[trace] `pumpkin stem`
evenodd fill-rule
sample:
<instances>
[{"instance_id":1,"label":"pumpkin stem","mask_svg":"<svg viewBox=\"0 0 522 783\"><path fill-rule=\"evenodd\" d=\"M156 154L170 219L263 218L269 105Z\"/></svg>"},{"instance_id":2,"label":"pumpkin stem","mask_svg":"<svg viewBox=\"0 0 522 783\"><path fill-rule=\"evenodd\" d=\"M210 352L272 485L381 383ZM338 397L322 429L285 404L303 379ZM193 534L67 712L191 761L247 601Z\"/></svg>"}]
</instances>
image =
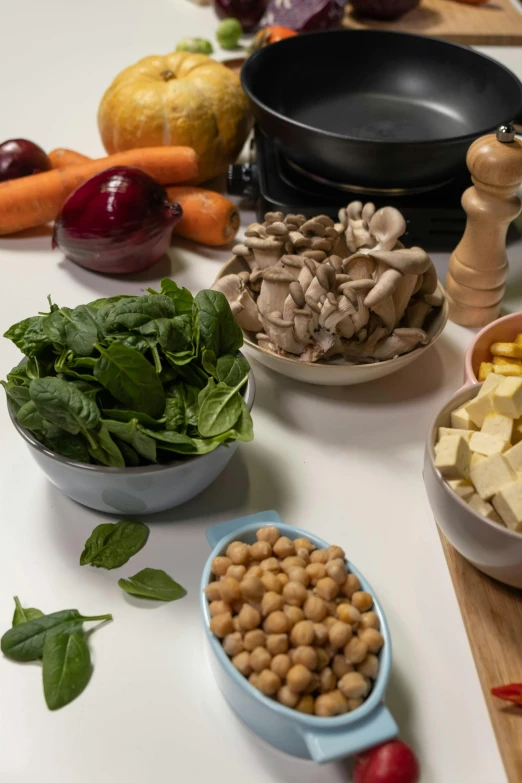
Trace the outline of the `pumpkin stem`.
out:
<instances>
[{"instance_id":1,"label":"pumpkin stem","mask_svg":"<svg viewBox=\"0 0 522 783\"><path fill-rule=\"evenodd\" d=\"M173 71L169 70L164 70L160 75L165 79L163 80L168 81L176 77Z\"/></svg>"}]
</instances>

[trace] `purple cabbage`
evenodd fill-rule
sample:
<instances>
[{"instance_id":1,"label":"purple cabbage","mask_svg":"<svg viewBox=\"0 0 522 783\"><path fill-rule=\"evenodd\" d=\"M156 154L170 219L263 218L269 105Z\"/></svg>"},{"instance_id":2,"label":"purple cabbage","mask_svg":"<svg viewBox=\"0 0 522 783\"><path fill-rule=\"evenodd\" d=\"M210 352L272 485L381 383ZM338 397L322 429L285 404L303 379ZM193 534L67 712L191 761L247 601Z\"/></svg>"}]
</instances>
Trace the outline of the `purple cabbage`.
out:
<instances>
[{"instance_id":1,"label":"purple cabbage","mask_svg":"<svg viewBox=\"0 0 522 783\"><path fill-rule=\"evenodd\" d=\"M345 0L270 0L266 14L263 21L264 25L279 25L291 28L298 32L305 32L330 29L339 26L344 14Z\"/></svg>"}]
</instances>

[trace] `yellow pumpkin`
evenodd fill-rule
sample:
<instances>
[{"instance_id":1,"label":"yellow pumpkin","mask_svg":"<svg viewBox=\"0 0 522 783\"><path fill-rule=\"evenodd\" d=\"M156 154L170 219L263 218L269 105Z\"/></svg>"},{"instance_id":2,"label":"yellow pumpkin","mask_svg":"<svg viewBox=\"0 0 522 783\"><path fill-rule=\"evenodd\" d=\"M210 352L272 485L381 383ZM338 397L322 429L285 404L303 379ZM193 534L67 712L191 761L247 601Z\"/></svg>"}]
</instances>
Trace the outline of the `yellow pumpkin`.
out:
<instances>
[{"instance_id":1,"label":"yellow pumpkin","mask_svg":"<svg viewBox=\"0 0 522 783\"><path fill-rule=\"evenodd\" d=\"M165 56L149 56L124 70L117 76L102 98L98 114L98 124L103 143L109 154L139 147L177 145L190 146L196 151L200 159L199 183L226 171L228 165L236 159L248 135L250 125L247 99L241 87L238 76L225 66L207 56L185 52L176 52Z\"/></svg>"}]
</instances>

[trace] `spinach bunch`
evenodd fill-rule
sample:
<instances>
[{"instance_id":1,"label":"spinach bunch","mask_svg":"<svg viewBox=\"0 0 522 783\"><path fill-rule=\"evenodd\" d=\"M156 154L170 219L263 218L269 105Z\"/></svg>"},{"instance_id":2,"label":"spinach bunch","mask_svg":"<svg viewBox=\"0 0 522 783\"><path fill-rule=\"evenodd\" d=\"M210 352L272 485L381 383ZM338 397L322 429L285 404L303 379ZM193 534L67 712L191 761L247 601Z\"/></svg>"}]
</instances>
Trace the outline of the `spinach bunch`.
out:
<instances>
[{"instance_id":1,"label":"spinach bunch","mask_svg":"<svg viewBox=\"0 0 522 783\"><path fill-rule=\"evenodd\" d=\"M10 327L4 336L14 341L27 360L13 369L2 383L18 422L50 449L71 460L114 467L135 466L170 462L173 454L190 456L209 453L219 446L237 440L250 441L253 437L252 419L242 394L251 368L238 352L244 341L226 299L222 293L206 289L195 296L166 277L159 292L150 289L142 296L113 296L71 309L53 304L49 297L49 311L26 319Z\"/></svg>"}]
</instances>

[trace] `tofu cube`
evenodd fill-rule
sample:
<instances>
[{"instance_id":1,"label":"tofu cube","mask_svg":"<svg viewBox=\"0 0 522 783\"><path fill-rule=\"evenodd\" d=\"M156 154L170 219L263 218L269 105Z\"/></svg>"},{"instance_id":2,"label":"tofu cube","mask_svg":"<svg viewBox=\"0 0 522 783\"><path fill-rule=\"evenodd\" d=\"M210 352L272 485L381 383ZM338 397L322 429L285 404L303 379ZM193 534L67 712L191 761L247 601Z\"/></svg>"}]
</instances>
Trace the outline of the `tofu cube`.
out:
<instances>
[{"instance_id":1,"label":"tofu cube","mask_svg":"<svg viewBox=\"0 0 522 783\"><path fill-rule=\"evenodd\" d=\"M456 435L464 437L468 443L474 431L472 430L463 429L455 428L439 427L438 436L439 440L446 436L454 436Z\"/></svg>"},{"instance_id":2,"label":"tofu cube","mask_svg":"<svg viewBox=\"0 0 522 783\"><path fill-rule=\"evenodd\" d=\"M490 347L490 351L493 356L499 356L518 359L522 359L522 347L516 343L503 343L499 342L497 343L493 343Z\"/></svg>"},{"instance_id":3,"label":"tofu cube","mask_svg":"<svg viewBox=\"0 0 522 783\"><path fill-rule=\"evenodd\" d=\"M463 406L451 413L451 427L455 429L461 429L473 431L477 430L477 426L472 422L467 412Z\"/></svg>"},{"instance_id":4,"label":"tofu cube","mask_svg":"<svg viewBox=\"0 0 522 783\"><path fill-rule=\"evenodd\" d=\"M472 421L478 428L482 427L486 416L491 413L494 412L492 400L492 395L496 393L496 388L492 393L488 394L479 395L463 406Z\"/></svg>"},{"instance_id":5,"label":"tofu cube","mask_svg":"<svg viewBox=\"0 0 522 783\"><path fill-rule=\"evenodd\" d=\"M448 479L452 479L467 478L469 474L470 452L469 446L466 440L460 436L445 436L435 445L435 465L443 476Z\"/></svg>"},{"instance_id":6,"label":"tofu cube","mask_svg":"<svg viewBox=\"0 0 522 783\"><path fill-rule=\"evenodd\" d=\"M481 432L484 433L497 436L507 441L511 441L514 423L513 418L494 413L487 415L481 428Z\"/></svg>"},{"instance_id":7,"label":"tofu cube","mask_svg":"<svg viewBox=\"0 0 522 783\"><path fill-rule=\"evenodd\" d=\"M494 365L491 363L485 362L480 363L478 379L480 383L480 381L485 381L489 374L494 373Z\"/></svg>"},{"instance_id":8,"label":"tofu cube","mask_svg":"<svg viewBox=\"0 0 522 783\"><path fill-rule=\"evenodd\" d=\"M472 451L471 456L470 463L470 467L477 464L486 459L487 459L487 457L481 454Z\"/></svg>"},{"instance_id":9,"label":"tofu cube","mask_svg":"<svg viewBox=\"0 0 522 783\"><path fill-rule=\"evenodd\" d=\"M491 504L481 498L478 494L475 494L469 499L468 504L473 510L492 521L502 524L502 521Z\"/></svg>"},{"instance_id":10,"label":"tofu cube","mask_svg":"<svg viewBox=\"0 0 522 783\"><path fill-rule=\"evenodd\" d=\"M493 502L494 507L507 527L512 530L517 531L522 531L522 478L505 487L494 497Z\"/></svg>"},{"instance_id":11,"label":"tofu cube","mask_svg":"<svg viewBox=\"0 0 522 783\"><path fill-rule=\"evenodd\" d=\"M522 473L522 442L520 442L505 452L504 456L511 468L515 473Z\"/></svg>"},{"instance_id":12,"label":"tofu cube","mask_svg":"<svg viewBox=\"0 0 522 783\"><path fill-rule=\"evenodd\" d=\"M494 411L517 420L522 416L522 378L506 377L503 381L493 392L492 396ZM467 408L473 421L474 419L469 409L469 403Z\"/></svg>"},{"instance_id":13,"label":"tofu cube","mask_svg":"<svg viewBox=\"0 0 522 783\"><path fill-rule=\"evenodd\" d=\"M493 435L482 432L474 432L470 440L469 444L471 451L487 456L507 451L510 447L510 442L497 435Z\"/></svg>"},{"instance_id":14,"label":"tofu cube","mask_svg":"<svg viewBox=\"0 0 522 783\"><path fill-rule=\"evenodd\" d=\"M512 358L513 357L508 358L503 356L494 356L492 359L492 366L501 365L509 365L513 364L515 365L522 366L522 362L520 359Z\"/></svg>"},{"instance_id":15,"label":"tofu cube","mask_svg":"<svg viewBox=\"0 0 522 783\"><path fill-rule=\"evenodd\" d=\"M460 496L463 500L467 501L476 493L470 481L468 480L458 479L448 481L449 485L456 494Z\"/></svg>"},{"instance_id":16,"label":"tofu cube","mask_svg":"<svg viewBox=\"0 0 522 783\"><path fill-rule=\"evenodd\" d=\"M490 373L487 377L478 393L479 397L484 395L489 394L502 382L502 378L500 378L496 374Z\"/></svg>"},{"instance_id":17,"label":"tofu cube","mask_svg":"<svg viewBox=\"0 0 522 783\"><path fill-rule=\"evenodd\" d=\"M514 421L512 438L511 440L514 445L521 441L522 441L522 418L520 418Z\"/></svg>"},{"instance_id":18,"label":"tofu cube","mask_svg":"<svg viewBox=\"0 0 522 783\"><path fill-rule=\"evenodd\" d=\"M488 500L499 492L506 486L516 480L516 476L510 465L506 461L503 455L499 454L495 454L470 464L470 478L474 486L476 491L483 500Z\"/></svg>"}]
</instances>

